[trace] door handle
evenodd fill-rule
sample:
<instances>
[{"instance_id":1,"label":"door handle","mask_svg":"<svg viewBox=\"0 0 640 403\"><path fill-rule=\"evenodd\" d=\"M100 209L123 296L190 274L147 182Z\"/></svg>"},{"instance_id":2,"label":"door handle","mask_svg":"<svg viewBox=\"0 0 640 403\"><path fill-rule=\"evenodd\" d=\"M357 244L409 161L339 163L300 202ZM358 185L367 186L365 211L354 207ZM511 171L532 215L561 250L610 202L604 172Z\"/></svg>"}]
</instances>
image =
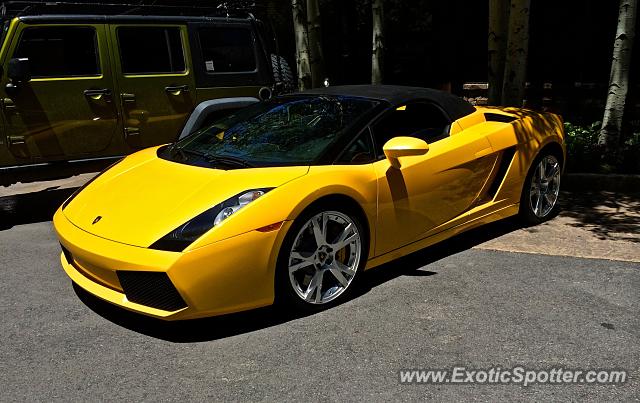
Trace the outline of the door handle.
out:
<instances>
[{"instance_id":1,"label":"door handle","mask_svg":"<svg viewBox=\"0 0 640 403\"><path fill-rule=\"evenodd\" d=\"M125 127L124 129L125 139L129 137L138 135L140 133L140 129L135 127Z\"/></svg>"},{"instance_id":2,"label":"door handle","mask_svg":"<svg viewBox=\"0 0 640 403\"><path fill-rule=\"evenodd\" d=\"M26 144L25 136L8 136L7 138L9 146L22 145Z\"/></svg>"},{"instance_id":3,"label":"door handle","mask_svg":"<svg viewBox=\"0 0 640 403\"><path fill-rule=\"evenodd\" d=\"M110 98L112 94L111 90L107 88L103 88L101 89L88 89L83 91L84 96L93 100L99 100L105 98L106 102L110 102Z\"/></svg>"},{"instance_id":4,"label":"door handle","mask_svg":"<svg viewBox=\"0 0 640 403\"><path fill-rule=\"evenodd\" d=\"M2 98L2 106L5 110L9 110L16 109L16 107L14 101L10 98Z\"/></svg>"},{"instance_id":5,"label":"door handle","mask_svg":"<svg viewBox=\"0 0 640 403\"><path fill-rule=\"evenodd\" d=\"M189 86L187 85L178 85L176 86L169 86L165 87L165 92L169 93L173 95L180 95L180 93L189 91Z\"/></svg>"},{"instance_id":6,"label":"door handle","mask_svg":"<svg viewBox=\"0 0 640 403\"><path fill-rule=\"evenodd\" d=\"M133 103L136 101L136 97L135 94L129 93L120 93L123 103Z\"/></svg>"}]
</instances>

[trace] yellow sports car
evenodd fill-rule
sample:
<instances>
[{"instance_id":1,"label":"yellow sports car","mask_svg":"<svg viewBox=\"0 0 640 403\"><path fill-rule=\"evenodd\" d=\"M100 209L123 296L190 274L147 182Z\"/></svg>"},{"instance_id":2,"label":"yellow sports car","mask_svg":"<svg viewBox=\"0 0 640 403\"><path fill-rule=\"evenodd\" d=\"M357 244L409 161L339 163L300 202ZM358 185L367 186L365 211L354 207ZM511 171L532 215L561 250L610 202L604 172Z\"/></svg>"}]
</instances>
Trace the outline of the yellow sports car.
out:
<instances>
[{"instance_id":1,"label":"yellow sports car","mask_svg":"<svg viewBox=\"0 0 640 403\"><path fill-rule=\"evenodd\" d=\"M320 89L284 96L244 108L168 145L142 150L109 167L68 199L55 214L54 225L62 246L61 263L71 280L90 293L120 307L162 319L184 319L223 314L278 303L291 308L315 310L346 299L364 271L475 227L519 213L527 223L538 223L552 216L556 208L565 151L562 119L556 115L525 110L475 107L453 95L429 89L389 86L346 86Z\"/></svg>"}]
</instances>

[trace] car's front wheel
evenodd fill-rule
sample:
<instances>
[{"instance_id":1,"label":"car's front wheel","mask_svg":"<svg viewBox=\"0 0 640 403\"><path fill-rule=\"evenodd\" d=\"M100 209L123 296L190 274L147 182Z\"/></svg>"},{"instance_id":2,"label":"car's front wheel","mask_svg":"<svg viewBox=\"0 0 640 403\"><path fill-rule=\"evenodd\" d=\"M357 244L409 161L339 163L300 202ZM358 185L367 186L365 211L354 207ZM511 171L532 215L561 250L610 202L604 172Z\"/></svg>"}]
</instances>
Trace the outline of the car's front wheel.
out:
<instances>
[{"instance_id":1,"label":"car's front wheel","mask_svg":"<svg viewBox=\"0 0 640 403\"><path fill-rule=\"evenodd\" d=\"M283 244L278 261L277 280L277 289L278 297L284 304L308 311L318 310L347 298L352 290L366 260L368 242L358 215L351 212L318 208L301 215L293 224Z\"/></svg>"},{"instance_id":2,"label":"car's front wheel","mask_svg":"<svg viewBox=\"0 0 640 403\"><path fill-rule=\"evenodd\" d=\"M551 153L547 153L541 155L535 159L525 181L520 204L520 214L526 223L531 224L537 224L552 218L558 207L558 200L560 188L561 164L557 157Z\"/></svg>"}]
</instances>

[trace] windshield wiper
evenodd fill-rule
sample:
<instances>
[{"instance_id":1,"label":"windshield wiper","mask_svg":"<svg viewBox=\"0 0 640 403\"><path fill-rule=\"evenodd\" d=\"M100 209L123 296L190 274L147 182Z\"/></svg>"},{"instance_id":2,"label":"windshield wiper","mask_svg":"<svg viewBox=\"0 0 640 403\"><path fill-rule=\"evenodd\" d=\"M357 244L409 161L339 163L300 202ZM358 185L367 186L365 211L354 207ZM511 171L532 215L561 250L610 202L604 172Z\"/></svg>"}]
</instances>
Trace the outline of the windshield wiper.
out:
<instances>
[{"instance_id":1,"label":"windshield wiper","mask_svg":"<svg viewBox=\"0 0 640 403\"><path fill-rule=\"evenodd\" d=\"M186 154L194 155L204 160L209 163L214 164L218 164L234 166L239 166L249 168L256 166L247 161L243 159L237 157L229 156L221 156L190 149L179 147L178 146L175 150L171 149L170 152L175 153L180 153L184 160L186 160Z\"/></svg>"},{"instance_id":2,"label":"windshield wiper","mask_svg":"<svg viewBox=\"0 0 640 403\"><path fill-rule=\"evenodd\" d=\"M169 146L168 150L171 157L171 158L175 158L176 155L180 155L180 157L183 161L187 159L186 155L184 151L181 147L178 146L178 142L175 142Z\"/></svg>"},{"instance_id":3,"label":"windshield wiper","mask_svg":"<svg viewBox=\"0 0 640 403\"><path fill-rule=\"evenodd\" d=\"M256 166L243 159L237 157L229 156L222 156L205 153L203 153L202 156L207 162L212 163L217 163L227 165L232 165L239 166L247 168L255 167Z\"/></svg>"}]
</instances>

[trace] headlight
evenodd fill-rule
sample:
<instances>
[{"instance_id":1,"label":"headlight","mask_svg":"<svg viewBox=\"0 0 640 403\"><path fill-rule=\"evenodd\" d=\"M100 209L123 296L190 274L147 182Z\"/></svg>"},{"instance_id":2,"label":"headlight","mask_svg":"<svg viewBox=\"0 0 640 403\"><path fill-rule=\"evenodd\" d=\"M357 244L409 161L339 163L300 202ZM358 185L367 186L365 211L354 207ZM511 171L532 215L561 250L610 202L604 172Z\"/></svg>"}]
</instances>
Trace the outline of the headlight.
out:
<instances>
[{"instance_id":1,"label":"headlight","mask_svg":"<svg viewBox=\"0 0 640 403\"><path fill-rule=\"evenodd\" d=\"M192 243L205 233L225 220L248 204L262 196L273 188L260 188L246 191L234 196L204 212L182 225L152 244L149 248L154 249L169 251L181 252Z\"/></svg>"}]
</instances>

